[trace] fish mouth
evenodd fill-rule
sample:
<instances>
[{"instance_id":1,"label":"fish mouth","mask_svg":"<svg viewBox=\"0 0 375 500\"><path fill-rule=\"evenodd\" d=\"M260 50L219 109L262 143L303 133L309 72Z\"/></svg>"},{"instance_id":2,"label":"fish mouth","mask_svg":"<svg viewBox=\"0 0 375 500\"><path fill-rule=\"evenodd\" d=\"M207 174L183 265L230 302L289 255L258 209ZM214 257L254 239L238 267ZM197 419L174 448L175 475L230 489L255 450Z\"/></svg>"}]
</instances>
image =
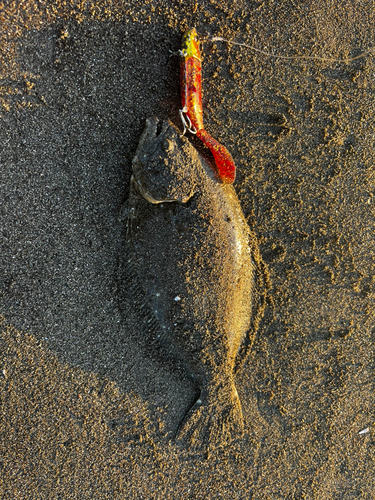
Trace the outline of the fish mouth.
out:
<instances>
[{"instance_id":1,"label":"fish mouth","mask_svg":"<svg viewBox=\"0 0 375 500\"><path fill-rule=\"evenodd\" d=\"M147 190L143 187L141 182L135 178L133 173L131 177L131 183L132 185L145 200L152 204L160 204L166 202L172 203L172 202L176 203L175 199L168 198L164 198L159 200L152 197Z\"/></svg>"},{"instance_id":2,"label":"fish mouth","mask_svg":"<svg viewBox=\"0 0 375 500\"><path fill-rule=\"evenodd\" d=\"M140 143L149 143L154 140L159 136L165 133L168 128L169 128L170 124L167 120L160 121L157 117L151 117L146 119L146 126L141 138Z\"/></svg>"}]
</instances>

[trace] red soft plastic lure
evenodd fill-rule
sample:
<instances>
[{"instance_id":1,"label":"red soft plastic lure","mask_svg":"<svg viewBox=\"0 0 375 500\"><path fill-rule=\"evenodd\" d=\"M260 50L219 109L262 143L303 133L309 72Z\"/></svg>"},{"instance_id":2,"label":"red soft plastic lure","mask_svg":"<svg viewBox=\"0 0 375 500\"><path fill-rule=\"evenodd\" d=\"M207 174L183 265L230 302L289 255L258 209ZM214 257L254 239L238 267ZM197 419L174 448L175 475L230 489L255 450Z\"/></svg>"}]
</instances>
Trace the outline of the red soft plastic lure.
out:
<instances>
[{"instance_id":1,"label":"red soft plastic lure","mask_svg":"<svg viewBox=\"0 0 375 500\"><path fill-rule=\"evenodd\" d=\"M181 54L182 58L181 67L181 90L182 104L181 117L184 124L184 133L186 129L195 134L210 149L215 161L217 169L217 173L223 183L230 184L234 183L236 169L232 158L227 149L207 133L203 125L202 96L201 57L200 53L198 36L194 27L184 34Z\"/></svg>"}]
</instances>

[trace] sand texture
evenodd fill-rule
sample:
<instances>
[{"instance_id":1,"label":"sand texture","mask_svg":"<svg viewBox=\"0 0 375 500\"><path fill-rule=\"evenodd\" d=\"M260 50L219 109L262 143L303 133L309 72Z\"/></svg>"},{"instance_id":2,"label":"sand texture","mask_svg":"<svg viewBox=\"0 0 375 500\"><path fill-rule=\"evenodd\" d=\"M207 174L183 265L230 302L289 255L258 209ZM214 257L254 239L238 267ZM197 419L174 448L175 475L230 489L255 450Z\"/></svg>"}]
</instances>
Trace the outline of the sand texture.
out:
<instances>
[{"instance_id":1,"label":"sand texture","mask_svg":"<svg viewBox=\"0 0 375 500\"><path fill-rule=\"evenodd\" d=\"M58 1L29 0L0 3L0 498L12 500L233 499L347 500L375 498L374 402L375 277L375 132L375 16L372 2L366 0L268 1L185 0L151 1ZM131 306L131 293L123 293L124 277L118 272L126 237L125 203L129 195L132 161L147 117L169 118L180 128L179 57L172 54L180 48L182 33L193 25L203 37L209 35L240 42L264 52L220 41L207 41L202 45L204 122L208 132L227 147L238 166L235 189L249 227L256 236L270 279L266 307L249 356L235 378L244 418L244 436L208 452L194 452L167 439L194 398L194 388L144 340L139 310Z\"/></svg>"}]
</instances>

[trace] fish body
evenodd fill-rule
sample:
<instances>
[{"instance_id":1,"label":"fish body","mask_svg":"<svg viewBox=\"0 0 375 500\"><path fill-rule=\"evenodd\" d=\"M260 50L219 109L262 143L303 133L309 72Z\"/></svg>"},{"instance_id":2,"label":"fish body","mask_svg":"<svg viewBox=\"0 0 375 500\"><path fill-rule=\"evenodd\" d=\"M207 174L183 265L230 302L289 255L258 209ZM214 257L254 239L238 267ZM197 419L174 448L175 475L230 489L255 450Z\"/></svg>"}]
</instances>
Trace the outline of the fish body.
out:
<instances>
[{"instance_id":1,"label":"fish body","mask_svg":"<svg viewBox=\"0 0 375 500\"><path fill-rule=\"evenodd\" d=\"M214 158L217 170L217 174L223 183L234 183L236 171L234 161L228 150L210 135L204 128L203 121L202 98L202 79L201 56L198 36L195 27L186 32L183 38L181 54L181 90L182 112L188 118L190 131L196 134L199 139L209 148Z\"/></svg>"},{"instance_id":2,"label":"fish body","mask_svg":"<svg viewBox=\"0 0 375 500\"><path fill-rule=\"evenodd\" d=\"M256 243L243 215L238 198L233 187L218 180L211 169L185 137L181 137L173 125L167 121L160 123L156 118L148 119L133 162L133 171L129 200L128 241L136 271L162 332L160 342L172 342L184 361L185 367L192 375L199 389L199 396L178 427L177 438L197 442L222 442L224 435L229 437L242 430L243 422L241 406L235 385L234 374L239 358L243 359L253 337L254 318L260 308L254 302L258 273Z\"/></svg>"}]
</instances>

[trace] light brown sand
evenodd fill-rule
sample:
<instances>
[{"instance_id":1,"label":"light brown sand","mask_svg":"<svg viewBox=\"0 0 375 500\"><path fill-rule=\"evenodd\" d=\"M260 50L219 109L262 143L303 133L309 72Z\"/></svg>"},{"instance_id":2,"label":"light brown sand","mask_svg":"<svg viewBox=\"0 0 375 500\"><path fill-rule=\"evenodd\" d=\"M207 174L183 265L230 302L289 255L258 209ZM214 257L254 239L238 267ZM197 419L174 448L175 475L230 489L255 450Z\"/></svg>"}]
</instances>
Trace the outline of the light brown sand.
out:
<instances>
[{"instance_id":1,"label":"light brown sand","mask_svg":"<svg viewBox=\"0 0 375 500\"><path fill-rule=\"evenodd\" d=\"M238 168L236 190L251 228L256 232L272 281L267 307L252 353L237 380L246 426L245 438L208 456L193 456L163 439L192 393L189 386L177 378L139 342L136 311L124 318L119 311L117 263L125 233L121 210L128 193L132 159L146 117L155 115L178 122L179 96L179 61L169 53L178 49L183 31L188 27L252 45L269 52L292 56L311 55L348 58L375 47L373 4L367 1L265 2L182 1L156 2L53 2L53 6L41 1L8 3L0 7L1 69L0 95L1 227L0 313L4 315L0 340L0 497L6 499L176 499L369 499L375 497L374 450L374 173L375 57L370 54L351 63L280 60L221 42L204 44L204 104L206 129L229 148Z\"/></svg>"}]
</instances>

